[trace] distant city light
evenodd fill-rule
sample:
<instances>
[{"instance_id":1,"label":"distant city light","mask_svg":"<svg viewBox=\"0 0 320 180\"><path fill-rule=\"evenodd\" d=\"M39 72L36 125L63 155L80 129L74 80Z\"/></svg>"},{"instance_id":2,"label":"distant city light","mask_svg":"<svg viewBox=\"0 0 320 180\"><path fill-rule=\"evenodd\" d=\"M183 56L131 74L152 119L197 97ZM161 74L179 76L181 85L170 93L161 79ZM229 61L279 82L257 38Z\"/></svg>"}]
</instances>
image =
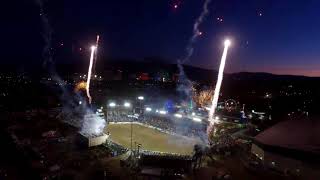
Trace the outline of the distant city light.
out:
<instances>
[{"instance_id":1,"label":"distant city light","mask_svg":"<svg viewBox=\"0 0 320 180\"><path fill-rule=\"evenodd\" d=\"M146 109L147 112L151 112L152 110L152 108L148 107Z\"/></svg>"},{"instance_id":2,"label":"distant city light","mask_svg":"<svg viewBox=\"0 0 320 180\"><path fill-rule=\"evenodd\" d=\"M159 113L162 114L167 114L167 112L162 110L160 110Z\"/></svg>"},{"instance_id":3,"label":"distant city light","mask_svg":"<svg viewBox=\"0 0 320 180\"><path fill-rule=\"evenodd\" d=\"M182 115L177 113L178 114L174 114L174 116L178 118L182 118Z\"/></svg>"},{"instance_id":4,"label":"distant city light","mask_svg":"<svg viewBox=\"0 0 320 180\"><path fill-rule=\"evenodd\" d=\"M109 104L110 107L115 107L116 105L116 103L112 102L110 103Z\"/></svg>"},{"instance_id":5,"label":"distant city light","mask_svg":"<svg viewBox=\"0 0 320 180\"><path fill-rule=\"evenodd\" d=\"M201 122L202 120L200 118L194 117L193 120L197 122Z\"/></svg>"},{"instance_id":6,"label":"distant city light","mask_svg":"<svg viewBox=\"0 0 320 180\"><path fill-rule=\"evenodd\" d=\"M132 105L128 102L125 102L124 105L124 107L130 107Z\"/></svg>"},{"instance_id":7,"label":"distant city light","mask_svg":"<svg viewBox=\"0 0 320 180\"><path fill-rule=\"evenodd\" d=\"M138 99L140 100L144 100L144 97L143 96L139 96Z\"/></svg>"}]
</instances>

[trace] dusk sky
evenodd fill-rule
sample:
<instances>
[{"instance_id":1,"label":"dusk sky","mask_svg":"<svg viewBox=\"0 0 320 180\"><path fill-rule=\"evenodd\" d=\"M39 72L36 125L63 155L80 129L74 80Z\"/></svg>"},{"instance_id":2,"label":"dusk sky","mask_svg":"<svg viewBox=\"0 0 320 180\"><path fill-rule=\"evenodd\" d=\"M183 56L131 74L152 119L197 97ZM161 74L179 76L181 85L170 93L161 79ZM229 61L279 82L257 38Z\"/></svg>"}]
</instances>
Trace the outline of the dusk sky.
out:
<instances>
[{"instance_id":1,"label":"dusk sky","mask_svg":"<svg viewBox=\"0 0 320 180\"><path fill-rule=\"evenodd\" d=\"M217 69L223 48L223 40L226 36L232 40L232 44L226 67L226 72L234 72L245 71L314 76L320 76L320 1L314 0L212 0L209 6L210 12L200 27L202 34L194 45L194 54L187 63L199 67ZM176 63L177 59L182 58L186 53L186 47L191 36L194 22L201 12L204 1L199 0L66 0L43 0L46 14L53 31L53 48L58 52L62 48L66 51L88 49L98 33L101 37L101 43L100 52L104 57L141 59L145 57L155 56L164 58L169 63ZM41 50L44 44L42 38L43 29L41 24L40 11L36 1L30 0L21 0L21 2L3 2L2 21L0 31L2 41L0 54L2 63L26 63L24 59L33 63L41 63ZM58 56L57 62L67 62L68 57ZM67 52L64 56L70 56Z\"/></svg>"}]
</instances>

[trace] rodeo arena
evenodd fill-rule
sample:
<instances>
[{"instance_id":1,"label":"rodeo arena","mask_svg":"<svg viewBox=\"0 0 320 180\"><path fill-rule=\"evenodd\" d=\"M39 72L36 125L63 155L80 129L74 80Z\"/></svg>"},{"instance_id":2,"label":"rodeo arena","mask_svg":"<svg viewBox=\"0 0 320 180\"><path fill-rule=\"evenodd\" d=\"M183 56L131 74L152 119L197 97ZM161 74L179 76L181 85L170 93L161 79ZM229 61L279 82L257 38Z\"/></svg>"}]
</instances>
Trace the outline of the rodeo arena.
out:
<instances>
[{"instance_id":1,"label":"rodeo arena","mask_svg":"<svg viewBox=\"0 0 320 180\"><path fill-rule=\"evenodd\" d=\"M120 157L120 165L139 172L140 176L145 177L168 177L181 178L185 175L201 167L204 156L211 153L216 153L220 151L222 153L229 152L235 144L235 142L232 137L228 135L227 131L219 133L219 138L213 141L209 141L207 136L208 116L208 110L200 108L194 108L190 109L188 106L172 105L168 106L167 103L160 107L144 104L145 97L139 95L135 100L127 101L109 101L106 105L96 109L95 113L85 115L82 124L87 124L89 131L83 130L79 132L83 146L90 147L102 145L112 150L113 157ZM102 132L96 133L89 133L96 128L100 128L103 126L98 124L93 125L98 117L107 123L103 127ZM79 106L84 105L79 102ZM217 115L216 119L221 119ZM226 121L228 119L222 118Z\"/></svg>"}]
</instances>

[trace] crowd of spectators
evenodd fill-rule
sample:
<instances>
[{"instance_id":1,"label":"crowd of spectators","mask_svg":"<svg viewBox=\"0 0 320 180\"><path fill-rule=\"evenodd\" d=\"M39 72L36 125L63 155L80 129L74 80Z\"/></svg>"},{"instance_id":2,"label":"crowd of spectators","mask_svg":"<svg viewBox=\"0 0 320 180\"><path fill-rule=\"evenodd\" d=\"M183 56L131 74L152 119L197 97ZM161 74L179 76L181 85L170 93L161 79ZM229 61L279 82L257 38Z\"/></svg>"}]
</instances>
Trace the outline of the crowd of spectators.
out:
<instances>
[{"instance_id":1,"label":"crowd of spectators","mask_svg":"<svg viewBox=\"0 0 320 180\"><path fill-rule=\"evenodd\" d=\"M164 152L154 151L142 150L144 149L140 150L140 154L143 154L145 156L164 156L169 158L173 158L182 159L189 160L193 158L189 155L184 155L176 153L170 153Z\"/></svg>"},{"instance_id":2,"label":"crowd of spectators","mask_svg":"<svg viewBox=\"0 0 320 180\"><path fill-rule=\"evenodd\" d=\"M195 122L190 119L176 118L172 115L151 114L129 115L128 113L115 111L108 112L106 121L111 122L137 122L154 127L155 127L168 132L185 136L192 137L197 137L204 138L206 135L206 124L204 124L200 122Z\"/></svg>"}]
</instances>

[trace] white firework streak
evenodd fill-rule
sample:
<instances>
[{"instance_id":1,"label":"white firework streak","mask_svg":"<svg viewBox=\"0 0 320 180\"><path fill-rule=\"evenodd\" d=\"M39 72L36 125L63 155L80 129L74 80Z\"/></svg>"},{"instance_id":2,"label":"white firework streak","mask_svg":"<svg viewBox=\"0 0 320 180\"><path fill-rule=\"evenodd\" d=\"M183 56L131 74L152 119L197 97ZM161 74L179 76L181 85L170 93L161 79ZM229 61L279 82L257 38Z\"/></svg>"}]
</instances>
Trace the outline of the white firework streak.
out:
<instances>
[{"instance_id":1,"label":"white firework streak","mask_svg":"<svg viewBox=\"0 0 320 180\"><path fill-rule=\"evenodd\" d=\"M87 96L89 101L89 104L91 104L92 100L92 98L90 94L90 84L92 72L93 61L94 59L94 55L96 47L94 46L92 46L91 49L91 53L89 66L87 78L86 89Z\"/></svg>"},{"instance_id":2,"label":"white firework streak","mask_svg":"<svg viewBox=\"0 0 320 180\"><path fill-rule=\"evenodd\" d=\"M93 72L95 75L96 64L98 56L97 58L98 51L99 43L100 36L98 35L97 35L95 49L95 53L93 67Z\"/></svg>"},{"instance_id":3,"label":"white firework streak","mask_svg":"<svg viewBox=\"0 0 320 180\"><path fill-rule=\"evenodd\" d=\"M214 95L212 102L212 105L210 109L209 116L209 123L210 123L208 131L211 131L214 125L215 121L214 117L219 97L221 86L223 78L223 76L226 60L227 55L229 46L230 46L230 41L228 40L227 39L224 43L224 49L220 64L218 75L218 77L215 88Z\"/></svg>"}]
</instances>

